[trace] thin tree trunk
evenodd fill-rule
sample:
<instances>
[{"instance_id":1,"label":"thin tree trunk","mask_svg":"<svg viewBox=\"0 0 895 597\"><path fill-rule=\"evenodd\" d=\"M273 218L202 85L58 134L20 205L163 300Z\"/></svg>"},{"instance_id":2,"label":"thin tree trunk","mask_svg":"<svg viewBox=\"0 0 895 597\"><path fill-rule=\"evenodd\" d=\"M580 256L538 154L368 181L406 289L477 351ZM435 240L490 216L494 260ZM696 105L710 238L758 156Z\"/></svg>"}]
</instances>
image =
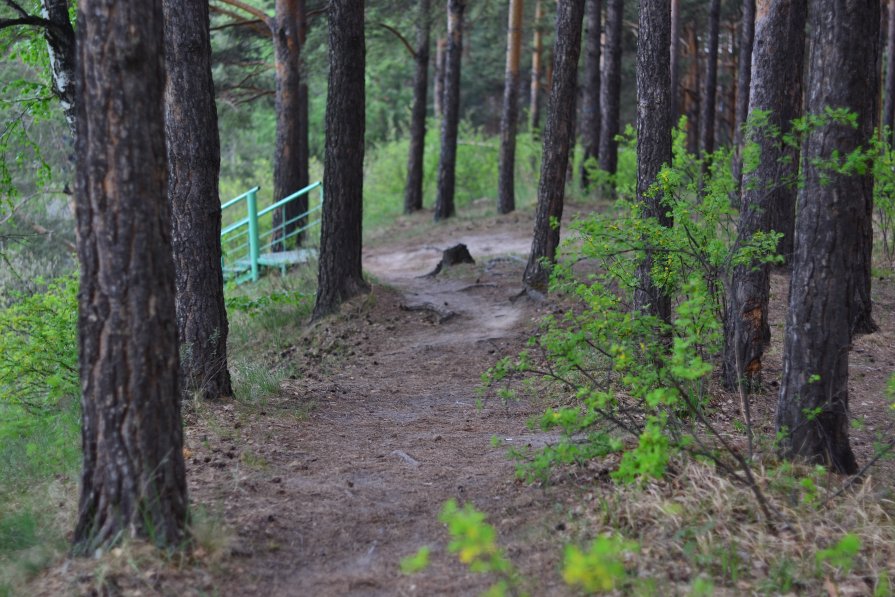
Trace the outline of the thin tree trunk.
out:
<instances>
[{"instance_id":1,"label":"thin tree trunk","mask_svg":"<svg viewBox=\"0 0 895 597\"><path fill-rule=\"evenodd\" d=\"M611 174L616 174L618 157L618 144L615 138L619 133L622 43L623 0L607 0L607 9L605 27L605 43L600 91L601 126L599 148L599 157L600 169Z\"/></svg>"},{"instance_id":2,"label":"thin tree trunk","mask_svg":"<svg viewBox=\"0 0 895 597\"><path fill-rule=\"evenodd\" d=\"M304 0L276 0L275 8L276 16L272 22L276 79L276 153L274 161L274 201L279 201L308 185L307 150L302 148L302 107L301 31L304 20ZM295 229L297 223L289 221L308 210L307 194L292 201L282 209L275 211L273 218L274 233L273 238L275 251L286 250L284 236ZM285 222L286 226L277 230Z\"/></svg>"},{"instance_id":3,"label":"thin tree trunk","mask_svg":"<svg viewBox=\"0 0 895 597\"><path fill-rule=\"evenodd\" d=\"M407 181L405 191L404 213L409 214L423 208L423 173L426 126L426 112L427 100L430 34L430 0L420 0L417 28L416 70L414 80L414 98L411 118Z\"/></svg>"},{"instance_id":4,"label":"thin tree trunk","mask_svg":"<svg viewBox=\"0 0 895 597\"><path fill-rule=\"evenodd\" d=\"M586 13L585 61L584 72L582 110L582 141L584 152L581 173L582 187L586 189L590 182L585 165L592 157L595 161L599 155L600 130L601 126L600 93L601 28L601 22L602 4L601 0L587 0Z\"/></svg>"},{"instance_id":5,"label":"thin tree trunk","mask_svg":"<svg viewBox=\"0 0 895 597\"><path fill-rule=\"evenodd\" d=\"M888 15L886 49L886 67L885 90L885 99L883 113L883 124L889 130L887 140L890 145L895 145L895 0L888 0Z\"/></svg>"},{"instance_id":6,"label":"thin tree trunk","mask_svg":"<svg viewBox=\"0 0 895 597\"><path fill-rule=\"evenodd\" d=\"M514 181L516 140L518 117L518 106L520 79L519 67L521 47L523 4L522 0L510 0L507 39L507 58L503 110L501 125L501 141L499 161L498 192L498 213L505 214L512 212L515 208L515 198Z\"/></svg>"},{"instance_id":7,"label":"thin tree trunk","mask_svg":"<svg viewBox=\"0 0 895 597\"><path fill-rule=\"evenodd\" d=\"M742 179L742 152L744 139L743 134L743 128L748 116L752 65L752 57L755 29L756 0L743 0L742 10L737 73L736 79L737 83L735 107L736 111L734 123L734 146L733 175L738 190ZM785 60L785 56L780 58Z\"/></svg>"},{"instance_id":8,"label":"thin tree trunk","mask_svg":"<svg viewBox=\"0 0 895 597\"><path fill-rule=\"evenodd\" d=\"M439 38L436 43L436 48L434 82L434 114L437 119L443 118L444 112L444 69L447 40L444 38Z\"/></svg>"},{"instance_id":9,"label":"thin tree trunk","mask_svg":"<svg viewBox=\"0 0 895 597\"><path fill-rule=\"evenodd\" d=\"M86 555L128 537L148 538L160 546L179 547L185 538L188 501L182 450L174 268L170 239L163 101L165 81L162 1L80 0L78 20L77 175L77 221L80 237L79 349L82 396L83 468L77 525L73 539L75 553Z\"/></svg>"},{"instance_id":10,"label":"thin tree trunk","mask_svg":"<svg viewBox=\"0 0 895 597\"><path fill-rule=\"evenodd\" d=\"M438 221L451 217L456 212L454 203L456 168L457 138L459 119L461 59L463 44L463 13L466 7L466 0L448 0L448 42L445 61L445 109L441 133L441 153L439 162L436 201L434 219Z\"/></svg>"},{"instance_id":11,"label":"thin tree trunk","mask_svg":"<svg viewBox=\"0 0 895 597\"><path fill-rule=\"evenodd\" d=\"M649 188L655 184L662 166L672 162L670 104L670 55L668 50L670 42L669 0L641 0L637 49L637 193L644 218L655 218L662 226L671 226L673 222L662 204L663 196L659 193L648 193ZM634 305L635 310L652 314L666 321L670 321L671 305L669 296L658 287L653 280L651 273L654 262L658 256L653 249L648 247L643 260L637 267L638 286L635 292Z\"/></svg>"},{"instance_id":12,"label":"thin tree trunk","mask_svg":"<svg viewBox=\"0 0 895 597\"><path fill-rule=\"evenodd\" d=\"M677 126L678 120L680 116L680 96L681 92L680 69L680 49L681 29L680 0L671 0L670 53L671 115L673 126Z\"/></svg>"},{"instance_id":13,"label":"thin tree trunk","mask_svg":"<svg viewBox=\"0 0 895 597\"><path fill-rule=\"evenodd\" d=\"M171 213L173 251L176 276L176 310L182 372L182 390L197 393L203 398L213 400L232 395L231 381L227 366L228 323L224 299L220 236L221 214L219 190L220 150L217 116L212 78L208 4L200 0L163 0L165 20L167 83L165 94L165 123L168 164L168 195Z\"/></svg>"},{"instance_id":14,"label":"thin tree trunk","mask_svg":"<svg viewBox=\"0 0 895 597\"><path fill-rule=\"evenodd\" d=\"M708 45L706 61L706 72L701 106L700 127L700 149L703 157L713 152L715 147L715 126L719 35L720 21L720 0L710 0L709 15Z\"/></svg>"},{"instance_id":15,"label":"thin tree trunk","mask_svg":"<svg viewBox=\"0 0 895 597\"><path fill-rule=\"evenodd\" d=\"M531 76L530 99L530 108L529 112L530 124L530 128L532 132L539 130L540 120L540 85L542 66L542 52L543 54L542 40L541 21L543 17L542 6L542 0L536 0L533 27L532 63Z\"/></svg>"},{"instance_id":16,"label":"thin tree trunk","mask_svg":"<svg viewBox=\"0 0 895 597\"><path fill-rule=\"evenodd\" d=\"M364 0L329 0L329 55L330 69L328 83L324 169L324 186L326 193L323 209L317 295L313 318L317 319L336 311L342 302L370 289L362 274L362 221L365 109L365 65Z\"/></svg>"},{"instance_id":17,"label":"thin tree trunk","mask_svg":"<svg viewBox=\"0 0 895 597\"><path fill-rule=\"evenodd\" d=\"M808 8L806 0L757 0L758 16L755 27L749 112L769 111L769 124L784 134L790 133L792 121L802 115L802 73L804 69L805 29ZM761 160L754 171L744 175L738 232L741 238L748 239L757 233L774 230L784 232L786 237L780 247L792 245L792 239L799 164L799 151L783 144L779 139L757 131L750 140L758 145ZM738 383L749 385L760 378L764 350L770 339L769 315L770 265L754 267L735 267L728 293L728 312L725 325L726 338L724 368L726 385L732 388ZM790 227L784 230L775 227L787 221Z\"/></svg>"},{"instance_id":18,"label":"thin tree trunk","mask_svg":"<svg viewBox=\"0 0 895 597\"><path fill-rule=\"evenodd\" d=\"M694 26L690 25L687 29L687 45L689 61L687 80L685 92L685 111L688 123L687 136L687 152L696 156L699 152L699 125L700 103L699 50L699 40Z\"/></svg>"},{"instance_id":19,"label":"thin tree trunk","mask_svg":"<svg viewBox=\"0 0 895 597\"><path fill-rule=\"evenodd\" d=\"M75 60L76 56L75 37L75 32L70 20L68 0L41 0L41 15L52 25L44 29L44 34L47 44L53 84L53 92L60 101L63 113L71 131L74 132L76 127L75 120L76 109L75 102Z\"/></svg>"},{"instance_id":20,"label":"thin tree trunk","mask_svg":"<svg viewBox=\"0 0 895 597\"><path fill-rule=\"evenodd\" d=\"M569 149L574 137L574 114L577 85L577 72L581 46L581 37L585 0L559 0L557 8L556 32L554 44L554 76L551 88L543 144L543 157L538 194L538 201L532 248L523 277L523 281L527 289L545 293L549 285L550 265L554 262L559 241Z\"/></svg>"},{"instance_id":21,"label":"thin tree trunk","mask_svg":"<svg viewBox=\"0 0 895 597\"><path fill-rule=\"evenodd\" d=\"M825 464L839 472L853 475L858 467L849 443L848 354L853 337L853 323L864 305L856 299L856 285L862 284L860 271L867 254L858 239L864 236L872 205L872 174L850 175L822 172L816 161L828 159L835 150L843 156L870 143L877 92L876 58L880 12L878 0L811 0L809 7L811 46L807 111L820 115L829 106L848 106L858 114L858 127L829 123L809 133L804 145L804 186L798 197L795 251L784 350L784 373L777 413L777 432L782 435L781 450L784 456Z\"/></svg>"}]
</instances>

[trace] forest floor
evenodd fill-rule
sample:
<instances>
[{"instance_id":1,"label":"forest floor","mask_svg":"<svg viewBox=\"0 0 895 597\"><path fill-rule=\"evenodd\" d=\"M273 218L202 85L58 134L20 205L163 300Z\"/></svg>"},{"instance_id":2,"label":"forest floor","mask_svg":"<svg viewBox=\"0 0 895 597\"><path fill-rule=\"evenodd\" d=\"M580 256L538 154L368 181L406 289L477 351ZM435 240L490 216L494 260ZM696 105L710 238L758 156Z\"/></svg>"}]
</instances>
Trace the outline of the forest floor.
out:
<instances>
[{"instance_id":1,"label":"forest floor","mask_svg":"<svg viewBox=\"0 0 895 597\"><path fill-rule=\"evenodd\" d=\"M518 293L533 224L523 213L479 221L461 220L413 232L425 213L369 244L363 263L374 282L371 294L351 300L338 315L311 326L278 357L294 362L296 374L282 383L279 395L251 408L239 403L196 405L186 410L186 448L191 499L198 514L199 549L190 559L161 566L125 549L106 556L102 568L88 562L67 562L39 580L36 593L99 593L137 595L476 595L487 589L495 579L472 573L447 551L448 534L437 518L446 499L470 502L486 513L510 559L528 579L531 595L574 594L561 579L562 548L569 542L582 544L597 531L583 523L610 498L634 518L639 507L625 502L627 490L614 490L604 464L566 475L547 487L517 482L507 447L542 447L556 436L528 429L527 420L555 403L556 397L528 394L525 399L506 403L493 397L478 405L481 374L501 357L516 355L535 332L538 320L548 312L560 312L558 303L509 299ZM882 398L887 377L895 368L895 289L890 278L879 282L875 310L883 331L860 340L852 358L853 408L868 423L852 432L861 462L868 460L876 433L892 436L893 426ZM687 594L698 565L670 538L668 552L639 572L660 579L658 587L668 594ZM775 340L765 378L778 379L785 279L774 276ZM457 243L466 243L477 264L456 266L433 277L422 277L436 266L442 250ZM776 381L754 403L757 428L771 434ZM398 563L424 545L432 549L429 568L417 575L402 575ZM649 491L671 501L685 491L681 477L648 490L643 506L652 508ZM717 420L730 422L739 412L734 396L718 393ZM744 563L744 576L771 577L775 552L758 562ZM661 532L683 545L679 530L704 521L684 520ZM753 593L757 586L731 577L729 594ZM891 463L880 470L891 487ZM716 492L721 482L711 481L702 490ZM649 529L639 537L649 553Z\"/></svg>"}]
</instances>

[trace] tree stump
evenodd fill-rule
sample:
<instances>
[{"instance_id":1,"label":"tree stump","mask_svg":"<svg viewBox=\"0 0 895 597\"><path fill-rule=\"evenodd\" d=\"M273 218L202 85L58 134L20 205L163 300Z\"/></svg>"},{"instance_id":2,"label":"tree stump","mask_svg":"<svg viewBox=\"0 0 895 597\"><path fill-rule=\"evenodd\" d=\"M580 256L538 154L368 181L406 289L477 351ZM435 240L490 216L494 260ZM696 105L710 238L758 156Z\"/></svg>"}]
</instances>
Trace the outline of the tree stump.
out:
<instances>
[{"instance_id":1,"label":"tree stump","mask_svg":"<svg viewBox=\"0 0 895 597\"><path fill-rule=\"evenodd\" d=\"M443 268L465 263L475 264L475 261L469 252L465 244L460 243L443 251L442 257L441 261L437 264L433 271L427 274L423 277L434 277L443 270Z\"/></svg>"}]
</instances>

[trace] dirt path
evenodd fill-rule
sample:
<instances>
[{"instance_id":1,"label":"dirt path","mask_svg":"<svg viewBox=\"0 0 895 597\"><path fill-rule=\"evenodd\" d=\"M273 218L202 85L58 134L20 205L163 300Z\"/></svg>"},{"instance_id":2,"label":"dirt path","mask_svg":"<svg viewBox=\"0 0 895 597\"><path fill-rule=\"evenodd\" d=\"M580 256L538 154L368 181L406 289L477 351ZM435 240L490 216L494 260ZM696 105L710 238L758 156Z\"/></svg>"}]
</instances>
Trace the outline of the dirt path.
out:
<instances>
[{"instance_id":1,"label":"dirt path","mask_svg":"<svg viewBox=\"0 0 895 597\"><path fill-rule=\"evenodd\" d=\"M532 407L491 402L482 410L475 408L480 374L501 356L517 352L528 337L534 312L527 301L509 302L508 297L519 288L529 225L518 225L502 229L449 235L426 246L394 244L365 254L365 268L379 281L372 295L347 305L339 319L321 324L315 332L329 351L342 354L340 367L303 359L303 374L286 385L284 410L306 400L316 404L308 420L292 424L271 409L254 421L239 422L234 415L232 441L203 447L201 437L187 438L195 449L189 474L194 498L201 503L223 503L222 517L238 530L237 561L226 584L226 594L293 595L327 595L476 594L489 586L489 579L467 573L455 558L443 554L447 534L436 518L444 501L453 497L487 511L516 560L528 570L543 570L556 583L556 561L541 561L531 538L552 532L554 514L548 511L546 492L513 483L513 465L490 444L493 434L512 444L539 440L524 426ZM442 249L455 242L466 243L478 264L459 266L435 278L419 277L434 268ZM412 578L399 574L399 561L425 544L433 548L432 567ZM440 324L436 313L403 310L402 306L435 305L452 316Z\"/></svg>"}]
</instances>

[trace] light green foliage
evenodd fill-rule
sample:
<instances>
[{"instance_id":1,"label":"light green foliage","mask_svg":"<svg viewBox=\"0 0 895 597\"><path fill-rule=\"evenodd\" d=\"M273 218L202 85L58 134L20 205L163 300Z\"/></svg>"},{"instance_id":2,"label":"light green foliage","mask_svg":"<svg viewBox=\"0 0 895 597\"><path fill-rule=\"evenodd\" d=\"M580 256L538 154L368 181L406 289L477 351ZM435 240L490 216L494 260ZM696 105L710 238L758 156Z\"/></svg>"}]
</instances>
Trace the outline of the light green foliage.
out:
<instances>
[{"instance_id":1,"label":"light green foliage","mask_svg":"<svg viewBox=\"0 0 895 597\"><path fill-rule=\"evenodd\" d=\"M862 547L861 539L856 535L852 534L846 534L834 545L829 548L820 550L816 554L816 561L820 569L824 564L828 564L836 569L847 573L852 569L856 557L859 553Z\"/></svg>"},{"instance_id":2,"label":"light green foliage","mask_svg":"<svg viewBox=\"0 0 895 597\"><path fill-rule=\"evenodd\" d=\"M599 536L593 541L588 550L584 551L573 545L566 546L563 567L563 578L567 584L579 587L589 594L608 592L623 584L628 577L624 562L626 555L635 554L640 550L638 544L618 536Z\"/></svg>"},{"instance_id":3,"label":"light green foliage","mask_svg":"<svg viewBox=\"0 0 895 597\"><path fill-rule=\"evenodd\" d=\"M873 190L875 227L878 241L878 245L883 257L895 268L895 153L886 141L874 136L875 159L873 163L874 185ZM892 133L886 129L883 133L883 139L890 139Z\"/></svg>"},{"instance_id":4,"label":"light green foliage","mask_svg":"<svg viewBox=\"0 0 895 597\"><path fill-rule=\"evenodd\" d=\"M407 574L411 574L419 572L428 567L429 563L429 558L431 549L427 546L423 546L414 554L406 557L401 560L400 567L402 573Z\"/></svg>"}]
</instances>

